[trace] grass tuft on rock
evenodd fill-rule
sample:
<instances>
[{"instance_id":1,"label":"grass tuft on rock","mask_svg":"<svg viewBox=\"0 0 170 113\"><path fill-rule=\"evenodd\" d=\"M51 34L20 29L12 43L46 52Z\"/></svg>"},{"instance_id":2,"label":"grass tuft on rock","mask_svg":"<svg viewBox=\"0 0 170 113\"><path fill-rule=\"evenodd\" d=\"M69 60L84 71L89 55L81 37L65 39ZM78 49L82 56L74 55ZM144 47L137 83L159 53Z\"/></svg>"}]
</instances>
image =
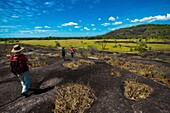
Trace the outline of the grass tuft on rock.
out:
<instances>
[{"instance_id":1,"label":"grass tuft on rock","mask_svg":"<svg viewBox=\"0 0 170 113\"><path fill-rule=\"evenodd\" d=\"M80 66L84 64L89 65L95 64L93 61L80 59L79 61L67 62L63 63L63 66L68 68L72 68L70 69L75 70Z\"/></svg>"},{"instance_id":2,"label":"grass tuft on rock","mask_svg":"<svg viewBox=\"0 0 170 113\"><path fill-rule=\"evenodd\" d=\"M121 77L121 73L117 71L113 70L112 71L111 75L113 75L117 77Z\"/></svg>"},{"instance_id":3,"label":"grass tuft on rock","mask_svg":"<svg viewBox=\"0 0 170 113\"><path fill-rule=\"evenodd\" d=\"M57 88L56 90L58 91L57 94L55 102L55 106L54 113L84 113L85 110L91 107L92 103L97 99L92 90L89 86L82 85L80 84L75 84L69 83L67 84L59 87L55 87Z\"/></svg>"},{"instance_id":4,"label":"grass tuft on rock","mask_svg":"<svg viewBox=\"0 0 170 113\"><path fill-rule=\"evenodd\" d=\"M149 97L150 94L153 93L154 89L153 91L153 88L149 87L148 85L137 82L137 80L133 79L132 80L128 80L124 81L124 96L131 100L139 101L140 100L147 99L145 98Z\"/></svg>"},{"instance_id":5,"label":"grass tuft on rock","mask_svg":"<svg viewBox=\"0 0 170 113\"><path fill-rule=\"evenodd\" d=\"M149 64L141 62L134 61L128 60L124 58L119 58L117 57L107 61L107 63L115 67L121 68L129 71L136 74L146 78L148 78L156 82L169 88L170 88L170 77L166 76L165 75L168 70L166 69L168 68L163 68L158 66L158 65L153 64Z\"/></svg>"}]
</instances>

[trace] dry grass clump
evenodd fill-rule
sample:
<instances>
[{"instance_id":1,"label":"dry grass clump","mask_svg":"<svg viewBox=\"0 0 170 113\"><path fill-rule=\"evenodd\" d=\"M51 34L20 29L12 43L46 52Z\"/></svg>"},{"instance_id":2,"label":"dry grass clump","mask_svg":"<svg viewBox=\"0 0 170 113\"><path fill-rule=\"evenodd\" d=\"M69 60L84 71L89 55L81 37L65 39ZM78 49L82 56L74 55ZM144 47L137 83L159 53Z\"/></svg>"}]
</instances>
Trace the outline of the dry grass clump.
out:
<instances>
[{"instance_id":1,"label":"dry grass clump","mask_svg":"<svg viewBox=\"0 0 170 113\"><path fill-rule=\"evenodd\" d=\"M121 75L121 73L117 71L112 70L112 73L111 74L117 77L120 77Z\"/></svg>"},{"instance_id":2,"label":"dry grass clump","mask_svg":"<svg viewBox=\"0 0 170 113\"><path fill-rule=\"evenodd\" d=\"M60 87L59 88L58 86L56 90L58 91L58 93L56 97L54 113L83 113L86 109L90 108L93 102L97 99L93 92L91 88L87 86L78 84L73 84L69 83L69 84L64 85Z\"/></svg>"},{"instance_id":3,"label":"dry grass clump","mask_svg":"<svg viewBox=\"0 0 170 113\"><path fill-rule=\"evenodd\" d=\"M124 97L125 95L128 99L137 101L140 100L147 99L145 98L149 97L150 94L153 93L154 90L152 90L154 89L145 84L140 83L135 80L131 79L133 80L128 80L124 81Z\"/></svg>"},{"instance_id":4,"label":"dry grass clump","mask_svg":"<svg viewBox=\"0 0 170 113\"><path fill-rule=\"evenodd\" d=\"M157 65L152 64L148 64L140 62L131 61L124 58L115 58L111 60L106 61L108 62L107 63L113 66L121 68L127 70L131 72L147 78L154 80L154 81L166 86L170 88L170 78L166 76L165 75L167 71L167 69L165 68L161 68Z\"/></svg>"},{"instance_id":5,"label":"dry grass clump","mask_svg":"<svg viewBox=\"0 0 170 113\"><path fill-rule=\"evenodd\" d=\"M73 61L74 62L67 62L63 63L63 66L69 68L73 69L71 70L76 70L81 64L77 62Z\"/></svg>"},{"instance_id":6,"label":"dry grass clump","mask_svg":"<svg viewBox=\"0 0 170 113\"><path fill-rule=\"evenodd\" d=\"M32 67L36 67L43 66L47 65L47 61L46 63L47 59L47 56L37 55L31 55L29 59L30 63L31 61Z\"/></svg>"},{"instance_id":7,"label":"dry grass clump","mask_svg":"<svg viewBox=\"0 0 170 113\"><path fill-rule=\"evenodd\" d=\"M80 59L80 61L79 59L80 64L86 64L90 65L95 64L93 61Z\"/></svg>"},{"instance_id":8,"label":"dry grass clump","mask_svg":"<svg viewBox=\"0 0 170 113\"><path fill-rule=\"evenodd\" d=\"M93 61L80 59L80 60L76 62L76 61L71 62L67 62L63 63L64 68L65 67L70 68L73 70L75 70L80 66L84 64L90 65L95 64Z\"/></svg>"}]
</instances>

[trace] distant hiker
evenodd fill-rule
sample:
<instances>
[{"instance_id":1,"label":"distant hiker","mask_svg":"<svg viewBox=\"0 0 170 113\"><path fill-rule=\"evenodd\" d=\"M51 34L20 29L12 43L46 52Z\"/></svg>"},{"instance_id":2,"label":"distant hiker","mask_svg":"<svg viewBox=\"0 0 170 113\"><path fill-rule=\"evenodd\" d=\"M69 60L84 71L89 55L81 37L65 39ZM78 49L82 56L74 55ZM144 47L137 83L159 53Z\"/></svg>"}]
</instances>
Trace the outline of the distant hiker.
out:
<instances>
[{"instance_id":1,"label":"distant hiker","mask_svg":"<svg viewBox=\"0 0 170 113\"><path fill-rule=\"evenodd\" d=\"M62 56L65 62L65 56L66 52L64 47L62 47Z\"/></svg>"},{"instance_id":2,"label":"distant hiker","mask_svg":"<svg viewBox=\"0 0 170 113\"><path fill-rule=\"evenodd\" d=\"M15 45L11 51L11 52L15 54L13 55L11 55L10 58L10 65L11 71L14 75L18 76L18 77L20 80L20 82L22 86L22 90L21 95L28 96L28 94L27 93L30 87L30 74L28 65L32 65L33 64L29 63L27 57L23 54L21 54L21 51L24 50L24 47L20 47L19 45Z\"/></svg>"},{"instance_id":3,"label":"distant hiker","mask_svg":"<svg viewBox=\"0 0 170 113\"><path fill-rule=\"evenodd\" d=\"M73 56L75 52L73 47L70 48L71 57L73 58L75 56Z\"/></svg>"}]
</instances>

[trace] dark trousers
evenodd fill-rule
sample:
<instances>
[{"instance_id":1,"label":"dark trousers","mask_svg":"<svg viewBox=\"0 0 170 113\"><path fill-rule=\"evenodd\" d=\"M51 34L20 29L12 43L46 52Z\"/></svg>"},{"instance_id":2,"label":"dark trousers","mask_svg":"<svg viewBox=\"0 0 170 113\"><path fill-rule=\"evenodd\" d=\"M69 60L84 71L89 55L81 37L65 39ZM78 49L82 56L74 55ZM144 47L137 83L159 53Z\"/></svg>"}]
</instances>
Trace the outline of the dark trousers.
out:
<instances>
[{"instance_id":1,"label":"dark trousers","mask_svg":"<svg viewBox=\"0 0 170 113\"><path fill-rule=\"evenodd\" d=\"M74 53L71 53L71 57L73 57Z\"/></svg>"}]
</instances>

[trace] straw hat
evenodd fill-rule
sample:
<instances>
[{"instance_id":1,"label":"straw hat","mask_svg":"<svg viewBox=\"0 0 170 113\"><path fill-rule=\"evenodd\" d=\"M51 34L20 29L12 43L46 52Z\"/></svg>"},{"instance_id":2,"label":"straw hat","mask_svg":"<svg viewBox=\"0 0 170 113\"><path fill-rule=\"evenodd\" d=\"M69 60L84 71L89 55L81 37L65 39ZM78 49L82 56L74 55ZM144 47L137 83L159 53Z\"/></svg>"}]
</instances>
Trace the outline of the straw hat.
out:
<instances>
[{"instance_id":1,"label":"straw hat","mask_svg":"<svg viewBox=\"0 0 170 113\"><path fill-rule=\"evenodd\" d=\"M18 45L14 45L12 50L11 51L11 52L16 53L16 52L20 52L25 49L23 48L25 47L21 47Z\"/></svg>"}]
</instances>

